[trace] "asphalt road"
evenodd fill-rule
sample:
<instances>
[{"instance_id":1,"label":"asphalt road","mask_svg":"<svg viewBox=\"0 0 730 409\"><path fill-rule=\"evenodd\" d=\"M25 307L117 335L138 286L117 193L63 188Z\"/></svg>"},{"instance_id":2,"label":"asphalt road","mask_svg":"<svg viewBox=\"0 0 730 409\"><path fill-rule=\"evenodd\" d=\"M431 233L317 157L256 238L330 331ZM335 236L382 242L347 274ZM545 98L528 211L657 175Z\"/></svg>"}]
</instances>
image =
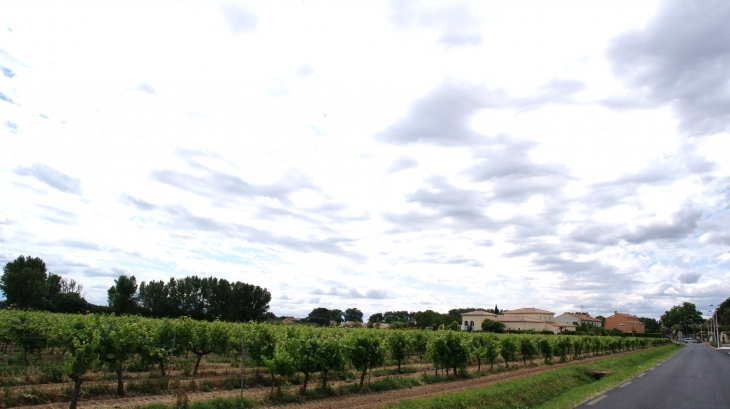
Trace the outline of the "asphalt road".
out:
<instances>
[{"instance_id":1,"label":"asphalt road","mask_svg":"<svg viewBox=\"0 0 730 409\"><path fill-rule=\"evenodd\" d=\"M730 408L730 355L728 350L716 350L706 345L698 344L690 344L672 357L626 382L577 407L588 409L614 408L629 409L719 409Z\"/></svg>"}]
</instances>

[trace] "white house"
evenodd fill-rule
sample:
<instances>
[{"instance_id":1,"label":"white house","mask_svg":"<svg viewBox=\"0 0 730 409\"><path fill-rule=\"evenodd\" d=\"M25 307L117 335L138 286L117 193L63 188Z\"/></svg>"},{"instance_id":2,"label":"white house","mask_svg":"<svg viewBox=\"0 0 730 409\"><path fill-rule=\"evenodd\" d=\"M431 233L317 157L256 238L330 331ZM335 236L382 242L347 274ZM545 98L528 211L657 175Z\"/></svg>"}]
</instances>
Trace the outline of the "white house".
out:
<instances>
[{"instance_id":1,"label":"white house","mask_svg":"<svg viewBox=\"0 0 730 409\"><path fill-rule=\"evenodd\" d=\"M555 321L571 324L575 324L579 326L583 323L597 327L602 327L602 321L591 316L586 313L573 313L565 312L557 317L555 317Z\"/></svg>"}]
</instances>

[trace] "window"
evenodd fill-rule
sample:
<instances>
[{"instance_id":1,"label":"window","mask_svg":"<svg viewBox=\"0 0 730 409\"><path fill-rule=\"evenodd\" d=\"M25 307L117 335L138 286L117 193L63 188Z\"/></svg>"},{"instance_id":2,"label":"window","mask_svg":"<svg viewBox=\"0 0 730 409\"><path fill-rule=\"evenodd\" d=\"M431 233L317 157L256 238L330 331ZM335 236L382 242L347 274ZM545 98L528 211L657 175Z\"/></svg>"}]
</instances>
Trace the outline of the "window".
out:
<instances>
[{"instance_id":1,"label":"window","mask_svg":"<svg viewBox=\"0 0 730 409\"><path fill-rule=\"evenodd\" d=\"M619 327L623 327L624 326L622 322L621 324L620 322Z\"/></svg>"},{"instance_id":2,"label":"window","mask_svg":"<svg viewBox=\"0 0 730 409\"><path fill-rule=\"evenodd\" d=\"M464 321L464 326L468 326L468 321Z\"/></svg>"}]
</instances>

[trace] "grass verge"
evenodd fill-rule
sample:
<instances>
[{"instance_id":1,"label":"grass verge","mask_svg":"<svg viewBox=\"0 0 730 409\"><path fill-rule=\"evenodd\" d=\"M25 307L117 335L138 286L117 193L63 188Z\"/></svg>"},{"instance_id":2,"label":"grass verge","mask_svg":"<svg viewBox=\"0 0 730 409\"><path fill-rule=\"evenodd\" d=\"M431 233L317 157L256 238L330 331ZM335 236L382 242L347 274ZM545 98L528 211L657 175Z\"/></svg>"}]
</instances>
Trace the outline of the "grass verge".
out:
<instances>
[{"instance_id":1,"label":"grass verge","mask_svg":"<svg viewBox=\"0 0 730 409\"><path fill-rule=\"evenodd\" d=\"M407 401L388 406L388 408L408 409L413 408L471 408L500 409L533 408L546 409L571 408L599 392L621 383L679 351L677 347L670 345L620 357L607 359L596 363L567 367L519 379L497 383L494 385L462 392L445 394L430 398ZM607 371L611 374L597 380L589 375L589 371Z\"/></svg>"}]
</instances>

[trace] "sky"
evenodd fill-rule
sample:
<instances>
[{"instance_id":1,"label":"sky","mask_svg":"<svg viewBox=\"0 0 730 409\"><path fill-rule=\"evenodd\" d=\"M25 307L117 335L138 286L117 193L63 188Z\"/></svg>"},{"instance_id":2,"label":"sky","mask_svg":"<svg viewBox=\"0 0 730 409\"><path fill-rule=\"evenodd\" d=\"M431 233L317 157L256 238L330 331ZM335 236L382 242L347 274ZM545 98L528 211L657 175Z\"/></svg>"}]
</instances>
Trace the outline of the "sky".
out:
<instances>
[{"instance_id":1,"label":"sky","mask_svg":"<svg viewBox=\"0 0 730 409\"><path fill-rule=\"evenodd\" d=\"M0 265L26 254L44 259L50 271L83 283L88 301L106 306L107 290L120 275L134 275L138 282L193 275L242 281L269 289L272 313L303 317L315 307L360 309L367 315L390 310L447 310L460 307L541 308L558 313L581 310L604 317L618 311L654 318L683 301L694 302L707 316L710 306L730 297L730 2L722 1L361 1L204 2L202 1L59 2L3 1L0 10Z\"/></svg>"}]
</instances>

